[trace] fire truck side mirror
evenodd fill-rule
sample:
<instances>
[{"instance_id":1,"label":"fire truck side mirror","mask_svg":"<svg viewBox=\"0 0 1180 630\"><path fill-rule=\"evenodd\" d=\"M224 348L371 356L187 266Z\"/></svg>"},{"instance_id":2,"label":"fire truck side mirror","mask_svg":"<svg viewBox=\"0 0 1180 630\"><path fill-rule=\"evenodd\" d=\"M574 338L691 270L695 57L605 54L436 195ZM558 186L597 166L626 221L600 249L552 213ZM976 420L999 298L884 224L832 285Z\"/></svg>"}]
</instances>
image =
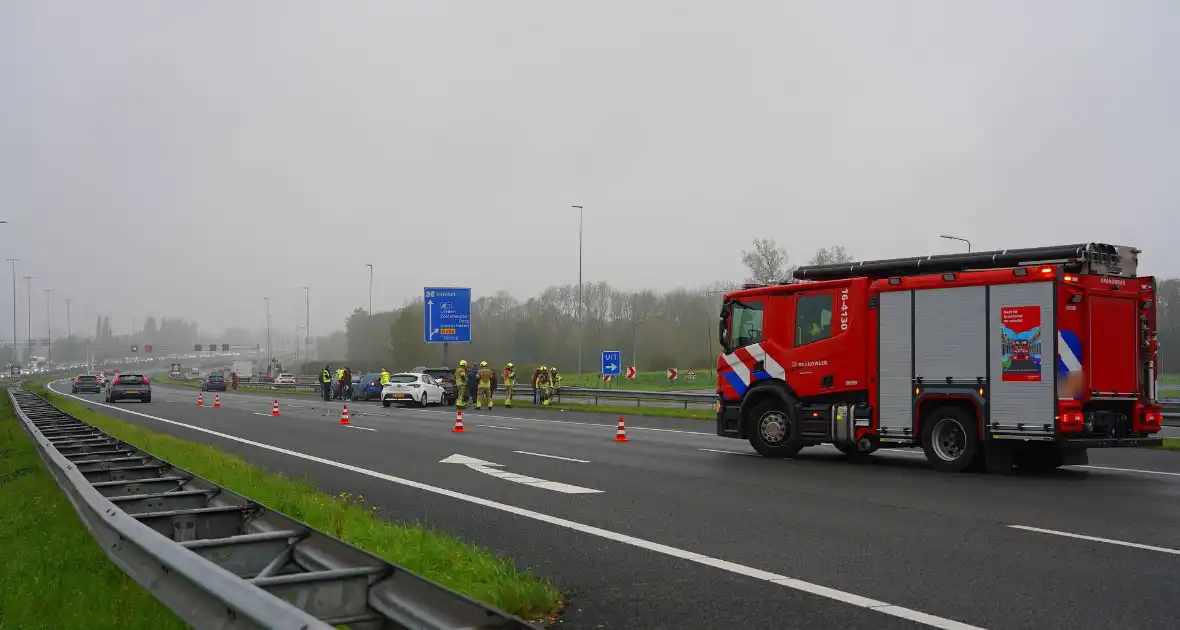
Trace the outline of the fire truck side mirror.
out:
<instances>
[{"instance_id":1,"label":"fire truck side mirror","mask_svg":"<svg viewBox=\"0 0 1180 630\"><path fill-rule=\"evenodd\" d=\"M729 334L729 319L732 313L732 306L728 303L724 303L721 308L718 326L718 337L720 346L724 349L729 350L728 338Z\"/></svg>"}]
</instances>

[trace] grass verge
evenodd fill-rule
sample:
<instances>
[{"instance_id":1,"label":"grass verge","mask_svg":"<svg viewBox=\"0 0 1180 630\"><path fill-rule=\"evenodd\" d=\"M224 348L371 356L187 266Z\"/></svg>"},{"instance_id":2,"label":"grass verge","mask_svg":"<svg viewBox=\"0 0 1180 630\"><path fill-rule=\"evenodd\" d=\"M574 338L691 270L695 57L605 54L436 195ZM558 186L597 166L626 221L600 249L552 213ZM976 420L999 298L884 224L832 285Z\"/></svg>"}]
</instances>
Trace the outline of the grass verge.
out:
<instances>
[{"instance_id":1,"label":"grass verge","mask_svg":"<svg viewBox=\"0 0 1180 630\"><path fill-rule=\"evenodd\" d=\"M1163 450L1176 451L1180 451L1180 438L1176 438L1165 437L1163 440L1163 446L1157 447Z\"/></svg>"},{"instance_id":2,"label":"grass verge","mask_svg":"<svg viewBox=\"0 0 1180 630\"><path fill-rule=\"evenodd\" d=\"M6 392L2 392L0 403L0 548L5 550L0 556L0 630L28 630L66 628L86 628L91 630L156 629L182 629L188 627L112 563L99 547L60 488L49 474L29 438L19 425Z\"/></svg>"},{"instance_id":3,"label":"grass verge","mask_svg":"<svg viewBox=\"0 0 1180 630\"><path fill-rule=\"evenodd\" d=\"M321 492L307 479L293 479L273 473L209 446L194 443L146 430L118 419L89 410L83 404L48 391L43 380L27 386L30 390L45 397L62 410L81 419L122 440L219 484L457 591L528 620L548 622L552 620L562 605L562 594L550 582L519 572L511 561L442 533L434 532L422 526L392 522L381 517L378 508L367 506L363 496L340 495L330 496Z\"/></svg>"}]
</instances>

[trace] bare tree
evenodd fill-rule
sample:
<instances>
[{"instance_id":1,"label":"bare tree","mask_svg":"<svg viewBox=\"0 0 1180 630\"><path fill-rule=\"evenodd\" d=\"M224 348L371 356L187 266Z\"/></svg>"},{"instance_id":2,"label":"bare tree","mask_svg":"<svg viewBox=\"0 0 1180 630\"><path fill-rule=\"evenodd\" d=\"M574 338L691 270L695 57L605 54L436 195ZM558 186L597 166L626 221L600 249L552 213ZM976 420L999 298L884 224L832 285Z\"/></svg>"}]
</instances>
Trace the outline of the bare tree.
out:
<instances>
[{"instance_id":1,"label":"bare tree","mask_svg":"<svg viewBox=\"0 0 1180 630\"><path fill-rule=\"evenodd\" d=\"M764 284L771 284L779 282L788 276L791 270L788 266L789 257L785 249L780 247L773 239L760 239L756 238L753 242L753 248L749 251L742 251L742 262L750 271L749 282Z\"/></svg>"},{"instance_id":2,"label":"bare tree","mask_svg":"<svg viewBox=\"0 0 1180 630\"><path fill-rule=\"evenodd\" d=\"M822 247L818 249L813 257L809 262L810 265L824 265L829 264L850 262L854 260L843 245L834 245L828 248Z\"/></svg>"}]
</instances>

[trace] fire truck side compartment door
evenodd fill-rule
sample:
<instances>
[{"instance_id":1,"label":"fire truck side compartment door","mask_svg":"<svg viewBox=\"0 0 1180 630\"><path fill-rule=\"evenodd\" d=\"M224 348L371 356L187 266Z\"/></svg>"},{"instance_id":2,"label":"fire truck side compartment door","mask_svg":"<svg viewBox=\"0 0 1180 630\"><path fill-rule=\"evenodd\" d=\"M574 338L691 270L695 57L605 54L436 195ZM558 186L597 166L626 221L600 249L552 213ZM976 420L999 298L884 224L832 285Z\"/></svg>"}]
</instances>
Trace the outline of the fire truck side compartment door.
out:
<instances>
[{"instance_id":1,"label":"fire truck side compartment door","mask_svg":"<svg viewBox=\"0 0 1180 630\"><path fill-rule=\"evenodd\" d=\"M909 291L881 292L879 303L879 427L883 435L902 435L905 428L912 428L912 377L913 339L912 310L913 292Z\"/></svg>"},{"instance_id":2,"label":"fire truck side compartment door","mask_svg":"<svg viewBox=\"0 0 1180 630\"><path fill-rule=\"evenodd\" d=\"M1139 346L1139 326L1136 296L1108 296L1093 293L1089 296L1090 334L1090 385L1092 390L1105 394L1115 393L1133 396L1139 391L1138 383L1137 350Z\"/></svg>"},{"instance_id":3,"label":"fire truck side compartment door","mask_svg":"<svg viewBox=\"0 0 1180 630\"><path fill-rule=\"evenodd\" d=\"M971 382L987 374L986 334L987 330L986 286L920 290L915 292L914 313L915 331L914 374L930 384L944 383L948 377L957 382Z\"/></svg>"},{"instance_id":4,"label":"fire truck side compartment door","mask_svg":"<svg viewBox=\"0 0 1180 630\"><path fill-rule=\"evenodd\" d=\"M990 369L989 421L995 433L1043 436L1055 432L1057 357L1054 352L1058 338L1054 297L1054 281L989 286L989 355ZM1021 343L1016 348L1012 342L1018 339Z\"/></svg>"}]
</instances>

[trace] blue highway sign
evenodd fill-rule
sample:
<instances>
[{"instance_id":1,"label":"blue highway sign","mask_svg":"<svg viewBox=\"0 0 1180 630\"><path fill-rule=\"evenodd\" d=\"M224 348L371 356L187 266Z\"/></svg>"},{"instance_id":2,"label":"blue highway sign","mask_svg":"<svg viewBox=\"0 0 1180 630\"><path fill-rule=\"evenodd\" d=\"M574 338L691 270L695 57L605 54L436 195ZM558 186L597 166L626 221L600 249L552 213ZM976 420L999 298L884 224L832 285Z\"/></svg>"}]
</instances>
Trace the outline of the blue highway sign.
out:
<instances>
[{"instance_id":1,"label":"blue highway sign","mask_svg":"<svg viewBox=\"0 0 1180 630\"><path fill-rule=\"evenodd\" d=\"M621 355L621 351L617 350L604 351L601 354L601 373L604 375L617 375L621 374L622 366Z\"/></svg>"},{"instance_id":2,"label":"blue highway sign","mask_svg":"<svg viewBox=\"0 0 1180 630\"><path fill-rule=\"evenodd\" d=\"M471 339L471 288L436 288L426 287L424 291L424 306L425 310L424 325L424 342L429 343L469 343Z\"/></svg>"}]
</instances>

